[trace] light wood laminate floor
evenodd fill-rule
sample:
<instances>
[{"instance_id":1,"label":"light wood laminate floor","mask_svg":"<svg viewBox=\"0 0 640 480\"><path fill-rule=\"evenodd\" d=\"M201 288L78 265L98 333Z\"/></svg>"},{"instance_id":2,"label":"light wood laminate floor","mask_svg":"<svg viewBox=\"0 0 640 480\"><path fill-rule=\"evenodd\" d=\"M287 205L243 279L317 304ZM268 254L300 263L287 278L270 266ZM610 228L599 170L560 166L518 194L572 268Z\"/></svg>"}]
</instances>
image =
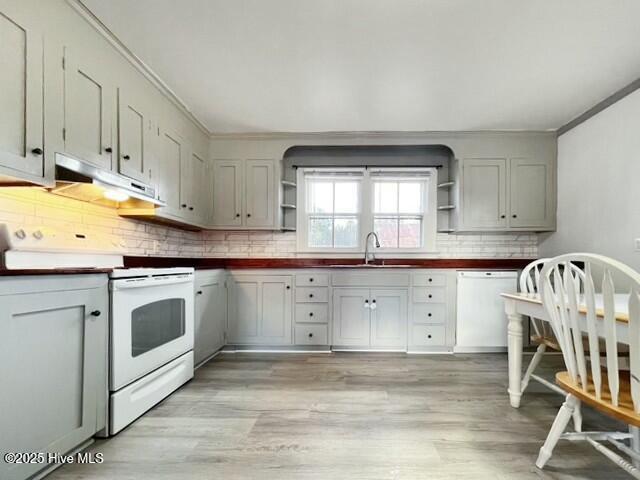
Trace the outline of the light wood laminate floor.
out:
<instances>
[{"instance_id":1,"label":"light wood laminate floor","mask_svg":"<svg viewBox=\"0 0 640 480\"><path fill-rule=\"evenodd\" d=\"M90 450L104 453L104 465L68 465L50 474L49 480L104 479L132 480L145 479L304 479L495 479L609 479L629 477L585 443L560 442L545 471L535 469L534 460L563 398L536 385L524 395L521 409L510 408L507 393L507 355L458 355L408 356L400 354L228 354L220 355L198 370L193 380L112 439L95 443ZM584 407L584 430L612 427L600 415ZM551 360L559 366L560 357Z\"/></svg>"}]
</instances>

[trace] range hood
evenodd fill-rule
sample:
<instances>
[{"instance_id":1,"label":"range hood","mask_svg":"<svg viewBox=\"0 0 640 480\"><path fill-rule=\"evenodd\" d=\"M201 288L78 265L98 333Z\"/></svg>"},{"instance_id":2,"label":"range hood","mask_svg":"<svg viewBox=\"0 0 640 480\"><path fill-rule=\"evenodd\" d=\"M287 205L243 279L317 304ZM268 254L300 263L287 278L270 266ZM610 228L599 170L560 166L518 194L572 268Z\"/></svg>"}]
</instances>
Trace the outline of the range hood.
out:
<instances>
[{"instance_id":1,"label":"range hood","mask_svg":"<svg viewBox=\"0 0 640 480\"><path fill-rule=\"evenodd\" d=\"M156 198L156 191L154 187L113 172L96 167L86 162L64 155L56 153L55 157L56 169L56 186L49 191L59 195L115 208L153 208L167 205Z\"/></svg>"}]
</instances>

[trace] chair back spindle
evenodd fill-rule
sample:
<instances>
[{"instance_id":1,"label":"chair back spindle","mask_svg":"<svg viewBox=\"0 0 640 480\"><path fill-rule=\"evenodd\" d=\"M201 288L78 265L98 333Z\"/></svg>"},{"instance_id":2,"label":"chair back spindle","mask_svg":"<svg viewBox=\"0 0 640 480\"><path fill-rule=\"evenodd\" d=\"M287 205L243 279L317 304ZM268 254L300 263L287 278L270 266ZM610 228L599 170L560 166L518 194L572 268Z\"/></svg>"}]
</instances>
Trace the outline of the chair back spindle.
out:
<instances>
[{"instance_id":1,"label":"chair back spindle","mask_svg":"<svg viewBox=\"0 0 640 480\"><path fill-rule=\"evenodd\" d=\"M628 304L630 375L631 395L635 412L640 413L640 274L629 267L610 258L591 254L570 254L557 257L546 262L540 273L539 286L542 299L572 382L586 392L590 387L595 389L595 397L600 400L609 395L605 400L615 407L619 406L621 373L618 356L615 279L621 289L620 293L629 293ZM603 386L600 337L605 339L605 351L606 385ZM584 350L583 333L586 329L588 339L588 360ZM601 301L597 303L596 285L600 286ZM574 267L576 262L584 263L584 272ZM594 279L594 271L602 272L602 279Z\"/></svg>"}]
</instances>

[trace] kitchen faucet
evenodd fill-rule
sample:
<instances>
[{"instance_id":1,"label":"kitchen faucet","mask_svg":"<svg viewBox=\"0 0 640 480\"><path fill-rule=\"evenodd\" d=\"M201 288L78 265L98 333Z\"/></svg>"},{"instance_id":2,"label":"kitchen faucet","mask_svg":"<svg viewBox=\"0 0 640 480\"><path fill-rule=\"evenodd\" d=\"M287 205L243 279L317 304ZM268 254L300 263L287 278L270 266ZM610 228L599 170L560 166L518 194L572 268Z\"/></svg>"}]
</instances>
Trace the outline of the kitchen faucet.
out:
<instances>
[{"instance_id":1,"label":"kitchen faucet","mask_svg":"<svg viewBox=\"0 0 640 480\"><path fill-rule=\"evenodd\" d=\"M375 254L373 251L369 252L370 237L373 236L375 239L375 247L380 249L380 245L378 236L375 231L370 231L372 232L369 232L366 238L365 247L365 251L364 262L366 266L369 262L369 255L371 255L371 260L375 262Z\"/></svg>"}]
</instances>

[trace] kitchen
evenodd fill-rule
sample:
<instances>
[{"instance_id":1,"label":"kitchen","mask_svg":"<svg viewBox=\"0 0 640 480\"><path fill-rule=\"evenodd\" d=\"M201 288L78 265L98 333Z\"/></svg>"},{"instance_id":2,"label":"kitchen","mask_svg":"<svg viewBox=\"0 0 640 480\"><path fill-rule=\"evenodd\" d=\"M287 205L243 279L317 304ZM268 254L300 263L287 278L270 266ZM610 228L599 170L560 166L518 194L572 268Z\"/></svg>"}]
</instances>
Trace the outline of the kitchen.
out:
<instances>
[{"instance_id":1,"label":"kitchen","mask_svg":"<svg viewBox=\"0 0 640 480\"><path fill-rule=\"evenodd\" d=\"M638 399L618 402L628 410L611 415L615 384L599 399L570 389L557 373L568 369L574 381L604 357L609 380L620 366L621 396L640 364L635 354L637 272L640 268L640 163L635 160L640 103L636 2L562 1L553 6L501 0L486 2L332 2L254 1L0 0L0 333L0 380L0 479L255 477L265 473L280 478L640 478L640 419L632 411ZM567 310L585 321L579 348L576 323L562 335ZM563 304L576 284L578 303Z\"/></svg>"}]
</instances>

